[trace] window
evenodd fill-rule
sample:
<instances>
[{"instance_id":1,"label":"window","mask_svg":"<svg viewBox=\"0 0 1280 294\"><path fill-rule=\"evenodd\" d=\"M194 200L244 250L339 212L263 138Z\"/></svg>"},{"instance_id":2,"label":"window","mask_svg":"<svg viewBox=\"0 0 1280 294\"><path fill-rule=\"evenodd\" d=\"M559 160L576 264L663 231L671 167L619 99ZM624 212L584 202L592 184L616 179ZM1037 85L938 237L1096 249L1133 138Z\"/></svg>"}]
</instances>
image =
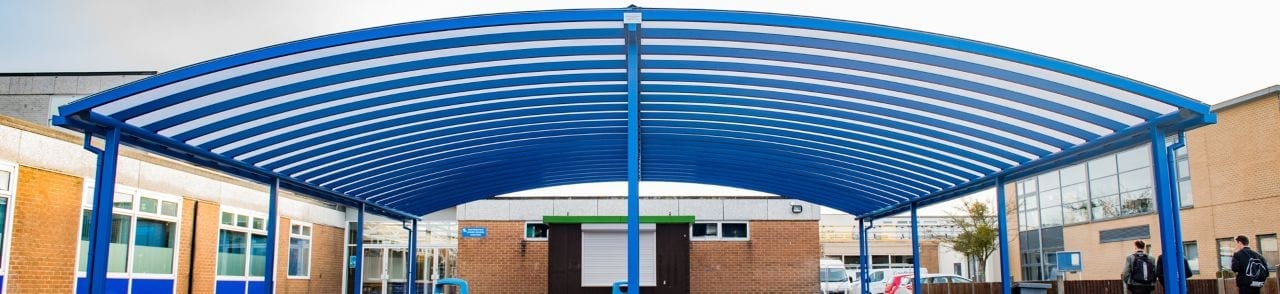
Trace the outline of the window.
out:
<instances>
[{"instance_id":1,"label":"window","mask_svg":"<svg viewBox=\"0 0 1280 294\"><path fill-rule=\"evenodd\" d=\"M1235 244L1233 238L1226 238L1217 240L1218 246L1218 256L1219 260L1218 265L1220 271L1225 270L1229 272L1231 267L1232 256L1234 249Z\"/></svg>"},{"instance_id":2,"label":"window","mask_svg":"<svg viewBox=\"0 0 1280 294\"><path fill-rule=\"evenodd\" d=\"M109 240L108 271L114 277L171 277L175 274L177 247L180 197L156 193L117 185L113 198L111 226ZM92 223L94 188L91 181L87 179L82 200L82 211L78 267L78 275L83 275L87 268L88 251L90 244L90 232Z\"/></svg>"},{"instance_id":3,"label":"window","mask_svg":"<svg viewBox=\"0 0 1280 294\"><path fill-rule=\"evenodd\" d=\"M1197 243L1194 241L1190 241L1188 242L1184 242L1184 254L1187 260L1188 265L1191 269L1193 274L1200 275L1200 267L1198 249Z\"/></svg>"},{"instance_id":4,"label":"window","mask_svg":"<svg viewBox=\"0 0 1280 294\"><path fill-rule=\"evenodd\" d=\"M1191 177L1189 169L1189 154L1186 145L1174 151L1175 159L1175 171L1177 178L1179 198L1181 207L1192 207L1194 203L1191 185Z\"/></svg>"},{"instance_id":5,"label":"window","mask_svg":"<svg viewBox=\"0 0 1280 294\"><path fill-rule=\"evenodd\" d=\"M543 240L547 240L549 235L549 225L542 223L528 222L525 226L525 240L535 240L539 241Z\"/></svg>"},{"instance_id":6,"label":"window","mask_svg":"<svg viewBox=\"0 0 1280 294\"><path fill-rule=\"evenodd\" d=\"M749 236L749 227L747 222L709 222L707 223L694 223L691 227L691 240L747 240Z\"/></svg>"},{"instance_id":7,"label":"window","mask_svg":"<svg viewBox=\"0 0 1280 294\"><path fill-rule=\"evenodd\" d=\"M14 203L13 199L15 195L15 188L17 184L17 166L10 164L0 164L0 249L0 261L7 260L11 229L9 225L12 222L10 218L12 214L10 210ZM0 262L0 274L7 274L8 270L8 262Z\"/></svg>"},{"instance_id":8,"label":"window","mask_svg":"<svg viewBox=\"0 0 1280 294\"><path fill-rule=\"evenodd\" d=\"M1256 246L1258 253L1262 255L1266 261L1273 261L1280 260L1280 252L1277 247L1277 235L1273 234L1268 235L1260 235L1256 237ZM1267 268L1274 272L1277 269L1273 266Z\"/></svg>"},{"instance_id":9,"label":"window","mask_svg":"<svg viewBox=\"0 0 1280 294\"><path fill-rule=\"evenodd\" d=\"M224 207L221 216L216 267L216 272L219 279L227 279L234 280L254 277L259 278L264 276L265 272L266 244L267 240L265 228L258 224L265 223L265 219L262 215L229 207Z\"/></svg>"},{"instance_id":10,"label":"window","mask_svg":"<svg viewBox=\"0 0 1280 294\"><path fill-rule=\"evenodd\" d=\"M290 224L290 233L288 257L289 262L287 273L289 278L309 278L309 274L311 255L312 225L295 221Z\"/></svg>"}]
</instances>

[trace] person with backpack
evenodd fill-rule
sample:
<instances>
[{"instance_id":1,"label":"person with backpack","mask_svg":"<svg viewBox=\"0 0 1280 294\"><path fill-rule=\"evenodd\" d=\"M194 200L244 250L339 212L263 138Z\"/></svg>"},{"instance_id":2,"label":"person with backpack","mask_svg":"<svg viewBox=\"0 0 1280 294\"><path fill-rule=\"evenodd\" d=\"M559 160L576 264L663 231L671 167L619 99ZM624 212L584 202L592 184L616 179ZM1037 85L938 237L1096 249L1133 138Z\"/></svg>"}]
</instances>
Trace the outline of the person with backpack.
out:
<instances>
[{"instance_id":1,"label":"person with backpack","mask_svg":"<svg viewBox=\"0 0 1280 294\"><path fill-rule=\"evenodd\" d=\"M1134 243L1136 248L1135 252L1127 257L1122 275L1122 280L1129 293L1136 294L1149 294L1154 291L1157 274L1154 261L1146 254L1144 250L1146 246L1145 242L1139 240Z\"/></svg>"},{"instance_id":2,"label":"person with backpack","mask_svg":"<svg viewBox=\"0 0 1280 294\"><path fill-rule=\"evenodd\" d=\"M1163 277L1164 264L1165 260L1165 255L1161 255L1157 258L1156 269L1155 267L1156 273L1157 282L1164 284ZM1184 279L1190 279L1193 275L1192 269L1189 265L1189 263L1184 257Z\"/></svg>"},{"instance_id":3,"label":"person with backpack","mask_svg":"<svg viewBox=\"0 0 1280 294\"><path fill-rule=\"evenodd\" d=\"M1269 275L1269 269L1263 256L1249 248L1249 240L1246 236L1240 235L1235 238L1237 249L1232 256L1231 269L1236 275L1236 284L1240 294L1255 294L1259 293Z\"/></svg>"}]
</instances>

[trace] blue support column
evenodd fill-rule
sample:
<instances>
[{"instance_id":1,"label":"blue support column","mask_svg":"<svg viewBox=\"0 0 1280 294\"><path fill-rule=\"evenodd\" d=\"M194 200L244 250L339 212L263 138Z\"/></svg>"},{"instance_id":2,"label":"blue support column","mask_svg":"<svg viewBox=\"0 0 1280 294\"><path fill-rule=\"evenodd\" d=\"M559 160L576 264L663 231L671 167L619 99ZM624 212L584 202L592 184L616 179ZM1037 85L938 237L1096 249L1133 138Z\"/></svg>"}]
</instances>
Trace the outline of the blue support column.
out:
<instances>
[{"instance_id":1,"label":"blue support column","mask_svg":"<svg viewBox=\"0 0 1280 294\"><path fill-rule=\"evenodd\" d=\"M355 245L355 249L353 255L356 261L355 269L353 270L354 280L354 285L352 285L352 292L348 293L361 293L363 281L362 272L363 274L363 235L365 208L363 203L358 209L357 221L355 231L356 231L354 243Z\"/></svg>"},{"instance_id":2,"label":"blue support column","mask_svg":"<svg viewBox=\"0 0 1280 294\"><path fill-rule=\"evenodd\" d=\"M862 289L862 293L870 293L869 275L870 267L870 262L868 236L867 220L859 219L859 254L860 268L859 272L860 278L860 288Z\"/></svg>"},{"instance_id":3,"label":"blue support column","mask_svg":"<svg viewBox=\"0 0 1280 294\"><path fill-rule=\"evenodd\" d=\"M638 12L624 13L627 59L628 101L627 171L628 177L628 191L627 246L628 250L627 293L636 294L641 292L640 273L639 207L640 203L638 198L640 174L639 151L639 58L639 28L640 16Z\"/></svg>"},{"instance_id":4,"label":"blue support column","mask_svg":"<svg viewBox=\"0 0 1280 294\"><path fill-rule=\"evenodd\" d=\"M911 224L913 263L913 277L914 293L922 293L921 285L920 256L920 251L918 223L918 204L913 202L911 205Z\"/></svg>"},{"instance_id":5,"label":"blue support column","mask_svg":"<svg viewBox=\"0 0 1280 294\"><path fill-rule=\"evenodd\" d=\"M1166 289L1166 293L1186 293L1184 267L1182 262L1184 258L1180 249L1182 242L1180 238L1180 227L1176 221L1179 211L1173 190L1170 161L1163 131L1153 127L1150 131L1154 182L1154 194L1160 227L1161 253L1165 259L1162 271Z\"/></svg>"},{"instance_id":6,"label":"blue support column","mask_svg":"<svg viewBox=\"0 0 1280 294\"><path fill-rule=\"evenodd\" d=\"M411 230L409 231L408 250L408 257L406 275L406 292L412 294L416 294L417 287L415 278L416 276L416 263L418 255L417 252L417 242L418 220L412 220Z\"/></svg>"},{"instance_id":7,"label":"blue support column","mask_svg":"<svg viewBox=\"0 0 1280 294\"><path fill-rule=\"evenodd\" d=\"M998 230L999 254L1002 294L1012 294L1012 281L1009 256L1009 246L1007 214L1007 202L1005 194L1005 184L1003 179L997 178L996 183L996 191Z\"/></svg>"},{"instance_id":8,"label":"blue support column","mask_svg":"<svg viewBox=\"0 0 1280 294\"><path fill-rule=\"evenodd\" d=\"M264 293L269 294L274 293L275 285L275 264L277 252L277 246L279 234L277 229L278 223L278 200L279 178L274 178L269 185L269 196L267 224L266 230L267 238L265 262L264 281L265 285L264 289Z\"/></svg>"},{"instance_id":9,"label":"blue support column","mask_svg":"<svg viewBox=\"0 0 1280 294\"><path fill-rule=\"evenodd\" d=\"M91 137L86 133L85 148L98 154L96 173L91 228L90 245L88 249L88 261L87 276L89 293L93 294L106 293L106 286L108 267L110 238L112 222L113 201L121 131L117 128L111 128L104 135L105 143L103 149L99 150L91 146Z\"/></svg>"},{"instance_id":10,"label":"blue support column","mask_svg":"<svg viewBox=\"0 0 1280 294\"><path fill-rule=\"evenodd\" d=\"M1178 177L1176 163L1177 159L1176 150L1185 147L1185 134L1179 131L1177 141L1168 147L1168 154L1170 170L1170 179L1172 187L1172 211L1178 211L1173 216L1173 223L1177 226L1176 235L1177 240L1184 240L1181 228L1182 224L1180 214L1182 205L1180 196L1183 192L1178 184ZM1185 282L1176 284L1179 288L1173 293L1188 293L1189 291ZM1176 256L1186 256L1185 249L1180 243L1176 248ZM1185 267L1178 267L1184 270L1180 276L1186 277Z\"/></svg>"}]
</instances>

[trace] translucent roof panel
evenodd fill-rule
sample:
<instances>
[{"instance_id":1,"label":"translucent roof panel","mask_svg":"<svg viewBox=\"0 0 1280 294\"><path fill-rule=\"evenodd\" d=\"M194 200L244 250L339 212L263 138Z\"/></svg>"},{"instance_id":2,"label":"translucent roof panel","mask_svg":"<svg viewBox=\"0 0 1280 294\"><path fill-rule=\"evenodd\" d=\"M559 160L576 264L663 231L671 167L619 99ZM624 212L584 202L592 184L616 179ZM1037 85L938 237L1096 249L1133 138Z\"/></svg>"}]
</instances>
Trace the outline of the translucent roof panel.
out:
<instances>
[{"instance_id":1,"label":"translucent roof panel","mask_svg":"<svg viewBox=\"0 0 1280 294\"><path fill-rule=\"evenodd\" d=\"M416 215L510 192L564 184L626 180L628 59L623 13L640 13L638 48L642 180L702 183L750 189L813 202L856 214L884 213L914 202L936 201L993 184L996 177L1009 177L1144 140L1151 129L1175 132L1214 122L1207 106L1187 97L1098 70L1034 54L959 38L859 22L751 12L631 8L524 12L423 21L341 33L272 46L189 66L96 94L61 108L61 126L96 132L102 127L122 127L127 143L240 174L278 177L292 185Z\"/></svg>"}]
</instances>

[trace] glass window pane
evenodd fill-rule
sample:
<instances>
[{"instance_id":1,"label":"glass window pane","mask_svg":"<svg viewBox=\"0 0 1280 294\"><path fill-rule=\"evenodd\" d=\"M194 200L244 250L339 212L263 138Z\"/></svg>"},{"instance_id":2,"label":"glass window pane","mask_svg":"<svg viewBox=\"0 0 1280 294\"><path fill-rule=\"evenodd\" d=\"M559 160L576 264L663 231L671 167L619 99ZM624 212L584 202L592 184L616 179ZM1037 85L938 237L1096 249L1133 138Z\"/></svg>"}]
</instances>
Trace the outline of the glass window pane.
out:
<instances>
[{"instance_id":1,"label":"glass window pane","mask_svg":"<svg viewBox=\"0 0 1280 294\"><path fill-rule=\"evenodd\" d=\"M300 235L301 233L301 226L297 225L291 225L291 234L296 235Z\"/></svg>"},{"instance_id":2,"label":"glass window pane","mask_svg":"<svg viewBox=\"0 0 1280 294\"><path fill-rule=\"evenodd\" d=\"M1086 164L1078 164L1062 169L1061 172L1061 185L1067 185L1081 183L1086 180Z\"/></svg>"},{"instance_id":3,"label":"glass window pane","mask_svg":"<svg viewBox=\"0 0 1280 294\"><path fill-rule=\"evenodd\" d=\"M1149 166L1151 158L1149 150L1149 144L1145 144L1143 145L1117 154L1117 160L1118 170L1121 172Z\"/></svg>"},{"instance_id":4,"label":"glass window pane","mask_svg":"<svg viewBox=\"0 0 1280 294\"><path fill-rule=\"evenodd\" d=\"M1019 191L1019 195L1025 195L1037 192L1038 190L1036 182L1033 178L1032 180L1021 181L1021 187Z\"/></svg>"},{"instance_id":5,"label":"glass window pane","mask_svg":"<svg viewBox=\"0 0 1280 294\"><path fill-rule=\"evenodd\" d=\"M1146 189L1121 194L1122 208L1123 214L1128 215L1147 213L1153 211L1154 203L1151 193L1151 189Z\"/></svg>"},{"instance_id":6,"label":"glass window pane","mask_svg":"<svg viewBox=\"0 0 1280 294\"><path fill-rule=\"evenodd\" d=\"M1042 216L1042 226L1047 227L1061 226L1063 223L1063 219L1061 206L1053 206L1042 209L1041 218Z\"/></svg>"},{"instance_id":7,"label":"glass window pane","mask_svg":"<svg viewBox=\"0 0 1280 294\"><path fill-rule=\"evenodd\" d=\"M78 265L78 272L87 272L87 263L89 243L90 238L89 234L92 210L86 209L82 211L81 226L80 245Z\"/></svg>"},{"instance_id":8,"label":"glass window pane","mask_svg":"<svg viewBox=\"0 0 1280 294\"><path fill-rule=\"evenodd\" d=\"M168 216L177 216L178 206L176 202L164 201L163 200L161 208L161 214Z\"/></svg>"},{"instance_id":9,"label":"glass window pane","mask_svg":"<svg viewBox=\"0 0 1280 294\"><path fill-rule=\"evenodd\" d=\"M1040 191L1058 188L1059 186L1059 175L1058 171L1053 171L1041 175L1037 177L1039 183L1039 187Z\"/></svg>"},{"instance_id":10,"label":"glass window pane","mask_svg":"<svg viewBox=\"0 0 1280 294\"><path fill-rule=\"evenodd\" d=\"M265 222L263 218L259 218L255 217L256 218L253 218L252 228L257 230L261 230L265 228L264 222L265 224Z\"/></svg>"},{"instance_id":11,"label":"glass window pane","mask_svg":"<svg viewBox=\"0 0 1280 294\"><path fill-rule=\"evenodd\" d=\"M247 238L245 233L225 230L220 230L217 264L217 275L222 276L245 276L245 269Z\"/></svg>"},{"instance_id":12,"label":"glass window pane","mask_svg":"<svg viewBox=\"0 0 1280 294\"><path fill-rule=\"evenodd\" d=\"M0 244L4 244L4 241L7 236L4 235L5 229L7 225L6 221L7 219L8 198L0 197ZM3 255L0 255L0 258L3 258ZM0 253L2 253L1 249Z\"/></svg>"},{"instance_id":13,"label":"glass window pane","mask_svg":"<svg viewBox=\"0 0 1280 294\"><path fill-rule=\"evenodd\" d=\"M137 222L133 272L137 273L160 274L173 274L175 223L139 218Z\"/></svg>"},{"instance_id":14,"label":"glass window pane","mask_svg":"<svg viewBox=\"0 0 1280 294\"><path fill-rule=\"evenodd\" d=\"M297 238L290 238L288 275L293 276L309 276L310 252L311 248L310 244L310 240Z\"/></svg>"},{"instance_id":15,"label":"glass window pane","mask_svg":"<svg viewBox=\"0 0 1280 294\"><path fill-rule=\"evenodd\" d=\"M130 231L132 223L131 217L123 215L113 215L109 248L108 272L121 273L127 272L128 253L128 249L130 238Z\"/></svg>"},{"instance_id":16,"label":"glass window pane","mask_svg":"<svg viewBox=\"0 0 1280 294\"><path fill-rule=\"evenodd\" d=\"M235 223L234 221L235 215L231 213L223 212L221 215L221 223L225 225L234 225Z\"/></svg>"},{"instance_id":17,"label":"glass window pane","mask_svg":"<svg viewBox=\"0 0 1280 294\"><path fill-rule=\"evenodd\" d=\"M1263 236L1258 236L1257 239L1258 252L1263 255L1264 259L1269 261L1274 260L1280 260L1280 249L1277 248L1277 239L1276 235L1265 235Z\"/></svg>"},{"instance_id":18,"label":"glass window pane","mask_svg":"<svg viewBox=\"0 0 1280 294\"><path fill-rule=\"evenodd\" d=\"M1066 186L1061 189L1061 202L1065 203L1069 203L1087 200L1088 198L1087 192L1087 188L1085 183L1078 183L1072 185Z\"/></svg>"},{"instance_id":19,"label":"glass window pane","mask_svg":"<svg viewBox=\"0 0 1280 294\"><path fill-rule=\"evenodd\" d=\"M113 200L113 207L117 208L128 209L132 209L133 199L133 195L121 193L116 193Z\"/></svg>"},{"instance_id":20,"label":"glass window pane","mask_svg":"<svg viewBox=\"0 0 1280 294\"><path fill-rule=\"evenodd\" d=\"M526 238L537 239L548 238L549 227L547 224L535 223L526 224ZM307 227L304 227L299 230L305 229Z\"/></svg>"},{"instance_id":21,"label":"glass window pane","mask_svg":"<svg viewBox=\"0 0 1280 294\"><path fill-rule=\"evenodd\" d=\"M1089 218L1089 201L1082 201L1063 205L1063 224L1073 224L1086 222Z\"/></svg>"},{"instance_id":22,"label":"glass window pane","mask_svg":"<svg viewBox=\"0 0 1280 294\"><path fill-rule=\"evenodd\" d=\"M406 258L405 249L390 249L388 253L388 275L390 279L403 281L405 276Z\"/></svg>"},{"instance_id":23,"label":"glass window pane","mask_svg":"<svg viewBox=\"0 0 1280 294\"><path fill-rule=\"evenodd\" d=\"M1092 160L1088 163L1089 175L1090 178L1098 178L1116 174L1116 159L1114 155L1109 155Z\"/></svg>"},{"instance_id":24,"label":"glass window pane","mask_svg":"<svg viewBox=\"0 0 1280 294\"><path fill-rule=\"evenodd\" d=\"M1027 223L1027 229L1038 229L1040 226L1040 217L1039 210L1031 210L1026 213L1027 215L1025 219Z\"/></svg>"},{"instance_id":25,"label":"glass window pane","mask_svg":"<svg viewBox=\"0 0 1280 294\"><path fill-rule=\"evenodd\" d=\"M1025 206L1026 210L1035 210L1039 208L1039 200L1037 196L1037 194L1031 194L1030 197L1027 197L1025 202Z\"/></svg>"},{"instance_id":26,"label":"glass window pane","mask_svg":"<svg viewBox=\"0 0 1280 294\"><path fill-rule=\"evenodd\" d=\"M1231 265L1232 255L1234 252L1234 241L1231 239L1218 239L1218 257L1219 261L1218 265L1220 270L1229 270Z\"/></svg>"},{"instance_id":27,"label":"glass window pane","mask_svg":"<svg viewBox=\"0 0 1280 294\"><path fill-rule=\"evenodd\" d=\"M12 176L11 172L7 170L0 170L0 190L5 191L10 191L11 189L10 184L10 180Z\"/></svg>"},{"instance_id":28,"label":"glass window pane","mask_svg":"<svg viewBox=\"0 0 1280 294\"><path fill-rule=\"evenodd\" d=\"M727 238L747 238L748 234L747 223L722 223L722 237Z\"/></svg>"},{"instance_id":29,"label":"glass window pane","mask_svg":"<svg viewBox=\"0 0 1280 294\"><path fill-rule=\"evenodd\" d=\"M1190 176L1189 167L1189 163L1187 159L1182 159L1177 161L1176 166L1176 170L1178 178L1186 178Z\"/></svg>"},{"instance_id":30,"label":"glass window pane","mask_svg":"<svg viewBox=\"0 0 1280 294\"><path fill-rule=\"evenodd\" d=\"M1092 203L1091 210L1094 220L1106 219L1113 218L1119 215L1120 211L1118 195L1108 195L1110 196L1094 197L1091 203Z\"/></svg>"},{"instance_id":31,"label":"glass window pane","mask_svg":"<svg viewBox=\"0 0 1280 294\"><path fill-rule=\"evenodd\" d=\"M1110 195L1114 195L1119 192L1119 188L1116 176L1109 176L1107 177L1095 179L1090 182L1090 196L1095 197Z\"/></svg>"},{"instance_id":32,"label":"glass window pane","mask_svg":"<svg viewBox=\"0 0 1280 294\"><path fill-rule=\"evenodd\" d=\"M1200 270L1200 265L1198 255L1198 247L1196 241L1193 241L1184 243L1184 254L1187 259L1188 265L1192 270L1193 274L1199 274Z\"/></svg>"},{"instance_id":33,"label":"glass window pane","mask_svg":"<svg viewBox=\"0 0 1280 294\"><path fill-rule=\"evenodd\" d=\"M693 232L692 237L714 237L718 236L717 223L695 223L692 227Z\"/></svg>"},{"instance_id":34,"label":"glass window pane","mask_svg":"<svg viewBox=\"0 0 1280 294\"><path fill-rule=\"evenodd\" d=\"M265 269L267 237L264 235L252 234L250 240L251 249L250 256L249 276L254 277L261 277L265 275Z\"/></svg>"},{"instance_id":35,"label":"glass window pane","mask_svg":"<svg viewBox=\"0 0 1280 294\"><path fill-rule=\"evenodd\" d=\"M236 215L236 226L241 227L245 227L246 229L249 225L249 217L244 215Z\"/></svg>"},{"instance_id":36,"label":"glass window pane","mask_svg":"<svg viewBox=\"0 0 1280 294\"><path fill-rule=\"evenodd\" d=\"M1179 189L1178 191L1179 195L1180 203L1182 207L1190 207L1194 205L1194 201L1191 184L1191 180L1184 180L1179 182Z\"/></svg>"},{"instance_id":37,"label":"glass window pane","mask_svg":"<svg viewBox=\"0 0 1280 294\"><path fill-rule=\"evenodd\" d=\"M310 236L312 235L311 228L310 226L303 226L302 229L302 235L306 236ZM547 229L548 229L549 232L549 226ZM545 223L544 226L546 226Z\"/></svg>"},{"instance_id":38,"label":"glass window pane","mask_svg":"<svg viewBox=\"0 0 1280 294\"><path fill-rule=\"evenodd\" d=\"M144 197L140 197L139 204L139 209L141 212L152 213L158 213L158 200L152 198Z\"/></svg>"},{"instance_id":39,"label":"glass window pane","mask_svg":"<svg viewBox=\"0 0 1280 294\"><path fill-rule=\"evenodd\" d=\"M1149 168L1142 168L1142 169L1121 173L1119 177L1119 187L1121 192L1151 187L1153 179Z\"/></svg>"},{"instance_id":40,"label":"glass window pane","mask_svg":"<svg viewBox=\"0 0 1280 294\"><path fill-rule=\"evenodd\" d=\"M1058 188L1053 190L1045 191L1040 193L1040 201L1039 205L1043 207L1059 205L1062 202L1061 197L1061 192Z\"/></svg>"}]
</instances>

